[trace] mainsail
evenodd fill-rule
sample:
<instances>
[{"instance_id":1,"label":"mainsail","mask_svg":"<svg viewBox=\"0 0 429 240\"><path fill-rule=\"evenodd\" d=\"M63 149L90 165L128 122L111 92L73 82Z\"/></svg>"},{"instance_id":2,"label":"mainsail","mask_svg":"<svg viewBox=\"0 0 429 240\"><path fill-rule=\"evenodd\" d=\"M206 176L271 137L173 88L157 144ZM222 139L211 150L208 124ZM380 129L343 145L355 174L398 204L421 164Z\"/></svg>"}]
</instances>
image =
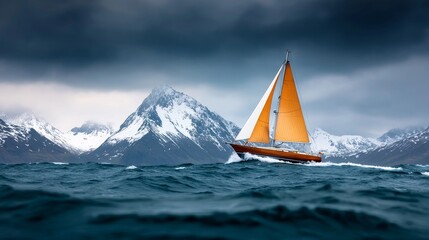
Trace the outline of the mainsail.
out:
<instances>
[{"instance_id":1,"label":"mainsail","mask_svg":"<svg viewBox=\"0 0 429 240\"><path fill-rule=\"evenodd\" d=\"M298 95L292 72L289 61L287 62L286 67L284 74L283 84L281 92L280 99L279 108L277 114L277 121L274 135L274 139L278 141L299 142L308 143L309 139Z\"/></svg>"},{"instance_id":2,"label":"mainsail","mask_svg":"<svg viewBox=\"0 0 429 240\"><path fill-rule=\"evenodd\" d=\"M235 140L243 140L247 139L248 142L270 143L270 115L273 97L280 74L284 68L283 83L281 89L280 98L274 130L274 140L280 141L308 143L309 139L297 91L289 61L285 61L287 63L282 65L257 106L238 135Z\"/></svg>"}]
</instances>

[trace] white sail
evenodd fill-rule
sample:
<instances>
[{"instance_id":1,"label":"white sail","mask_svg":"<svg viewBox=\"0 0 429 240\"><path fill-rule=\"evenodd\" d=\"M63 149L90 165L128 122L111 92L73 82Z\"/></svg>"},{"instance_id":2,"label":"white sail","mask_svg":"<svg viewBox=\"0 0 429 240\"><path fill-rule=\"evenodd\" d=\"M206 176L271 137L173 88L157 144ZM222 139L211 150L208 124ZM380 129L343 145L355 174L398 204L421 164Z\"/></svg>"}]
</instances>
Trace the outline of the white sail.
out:
<instances>
[{"instance_id":1,"label":"white sail","mask_svg":"<svg viewBox=\"0 0 429 240\"><path fill-rule=\"evenodd\" d=\"M280 73L284 65L282 65L278 71L278 72L272 81L262 98L258 104L245 124L235 139L236 140L242 140L249 139L253 132L258 120L259 116L260 116L266 102L272 99L268 99L270 95L270 94L275 86L278 79Z\"/></svg>"}]
</instances>

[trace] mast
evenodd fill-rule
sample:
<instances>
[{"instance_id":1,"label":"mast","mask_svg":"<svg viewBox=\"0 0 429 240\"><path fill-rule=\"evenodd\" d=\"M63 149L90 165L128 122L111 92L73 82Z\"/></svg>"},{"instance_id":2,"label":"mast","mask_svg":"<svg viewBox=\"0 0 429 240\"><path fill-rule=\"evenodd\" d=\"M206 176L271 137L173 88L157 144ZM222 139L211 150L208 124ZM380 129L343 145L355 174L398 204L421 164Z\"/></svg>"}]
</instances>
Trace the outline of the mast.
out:
<instances>
[{"instance_id":1,"label":"mast","mask_svg":"<svg viewBox=\"0 0 429 240\"><path fill-rule=\"evenodd\" d=\"M274 146L275 142L274 136L276 131L277 124L278 118L279 106L280 108L281 92L282 92L281 90L283 86L283 82L282 80L282 85L280 87L280 93L278 97L277 109L273 111L275 115L274 125L273 132L273 137L271 142L271 146ZM286 74L286 69L288 61L288 57L290 52L288 49L286 52L286 57L284 63L285 67L284 68L284 74Z\"/></svg>"}]
</instances>

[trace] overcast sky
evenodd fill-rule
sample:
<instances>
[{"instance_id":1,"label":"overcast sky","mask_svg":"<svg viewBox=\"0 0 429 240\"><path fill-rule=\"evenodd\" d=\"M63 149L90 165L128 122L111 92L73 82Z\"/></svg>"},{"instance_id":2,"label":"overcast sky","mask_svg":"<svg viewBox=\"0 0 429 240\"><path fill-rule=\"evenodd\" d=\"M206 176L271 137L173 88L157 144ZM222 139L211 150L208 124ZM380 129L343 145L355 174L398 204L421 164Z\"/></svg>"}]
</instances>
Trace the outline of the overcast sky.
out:
<instances>
[{"instance_id":1,"label":"overcast sky","mask_svg":"<svg viewBox=\"0 0 429 240\"><path fill-rule=\"evenodd\" d=\"M319 127L335 134L356 134L375 137L392 128L418 125L429 126L429 78L429 1L419 0L404 1L334 0L235 0L206 1L202 0L157 0L141 1L135 0L75 1L42 0L22 1L0 0L0 111L30 111L62 130L67 130L88 120L110 123L118 127L127 116L137 108L153 87L166 84L186 93L241 127L265 91L284 58L286 49L292 50L291 62L310 130Z\"/></svg>"}]
</instances>

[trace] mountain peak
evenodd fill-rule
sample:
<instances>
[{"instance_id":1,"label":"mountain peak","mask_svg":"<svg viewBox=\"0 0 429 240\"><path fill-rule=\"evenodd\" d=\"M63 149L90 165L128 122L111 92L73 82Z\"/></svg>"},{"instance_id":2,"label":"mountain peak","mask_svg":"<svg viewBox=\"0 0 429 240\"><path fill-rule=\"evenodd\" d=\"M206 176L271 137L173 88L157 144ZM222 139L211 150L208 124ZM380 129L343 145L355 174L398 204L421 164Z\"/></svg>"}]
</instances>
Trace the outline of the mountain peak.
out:
<instances>
[{"instance_id":1,"label":"mountain peak","mask_svg":"<svg viewBox=\"0 0 429 240\"><path fill-rule=\"evenodd\" d=\"M89 134L91 133L104 131L112 133L111 132L113 131L111 127L106 125L91 121L86 121L79 127L75 127L70 130L73 133L84 133Z\"/></svg>"},{"instance_id":2,"label":"mountain peak","mask_svg":"<svg viewBox=\"0 0 429 240\"><path fill-rule=\"evenodd\" d=\"M327 134L332 135L330 134L326 131L320 128L315 128L314 131L313 135L322 134Z\"/></svg>"},{"instance_id":3,"label":"mountain peak","mask_svg":"<svg viewBox=\"0 0 429 240\"><path fill-rule=\"evenodd\" d=\"M424 127L420 127L414 126L415 127L401 128L396 128L392 129L385 133L380 137L379 136L378 140L386 143L389 144L400 140L424 131L425 128Z\"/></svg>"},{"instance_id":4,"label":"mountain peak","mask_svg":"<svg viewBox=\"0 0 429 240\"><path fill-rule=\"evenodd\" d=\"M142 103L137 110L137 114L140 115L146 111L150 108L156 106L166 107L172 105L174 101L181 102L187 101L188 102L192 102L194 106L198 102L191 97L183 93L178 91L167 85L163 85L153 89L146 99Z\"/></svg>"},{"instance_id":5,"label":"mountain peak","mask_svg":"<svg viewBox=\"0 0 429 240\"><path fill-rule=\"evenodd\" d=\"M45 123L45 122L36 117L33 113L23 112L22 113L6 114L2 114L2 115L6 121L16 125L24 125L29 123L33 123L40 122Z\"/></svg>"},{"instance_id":6,"label":"mountain peak","mask_svg":"<svg viewBox=\"0 0 429 240\"><path fill-rule=\"evenodd\" d=\"M161 85L152 89L151 94L158 95L170 95L176 93L177 91L170 86L168 85Z\"/></svg>"}]
</instances>

